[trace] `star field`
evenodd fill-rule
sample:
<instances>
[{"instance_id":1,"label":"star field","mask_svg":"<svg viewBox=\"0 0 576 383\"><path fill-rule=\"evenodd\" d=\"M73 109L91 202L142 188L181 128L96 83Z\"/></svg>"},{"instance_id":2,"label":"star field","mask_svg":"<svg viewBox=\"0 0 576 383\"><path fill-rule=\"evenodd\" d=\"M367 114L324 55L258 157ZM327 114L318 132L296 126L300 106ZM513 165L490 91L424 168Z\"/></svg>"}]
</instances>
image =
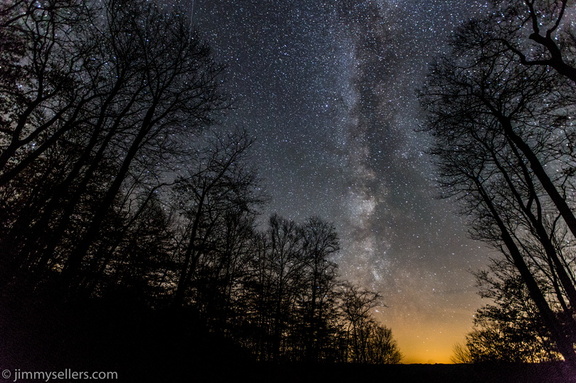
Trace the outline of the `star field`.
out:
<instances>
[{"instance_id":1,"label":"star field","mask_svg":"<svg viewBox=\"0 0 576 383\"><path fill-rule=\"evenodd\" d=\"M239 126L247 129L257 140L254 156L271 199L268 210L296 220L316 215L336 224L340 236L342 249L337 260L343 278L381 292L387 307L378 308L379 318L391 328L405 357L404 362L448 362L454 343L461 342L472 323L472 314L480 304L470 272L486 264L488 250L467 239L463 223L447 202L436 198L433 169L426 154L427 137L417 130L422 117L414 91L421 86L429 62L446 48L446 38L458 23L487 9L484 1L322 0L189 0L181 3L191 12L191 21L212 45L217 61L226 65L225 89L234 100L234 109L220 122L224 126Z\"/></svg>"}]
</instances>

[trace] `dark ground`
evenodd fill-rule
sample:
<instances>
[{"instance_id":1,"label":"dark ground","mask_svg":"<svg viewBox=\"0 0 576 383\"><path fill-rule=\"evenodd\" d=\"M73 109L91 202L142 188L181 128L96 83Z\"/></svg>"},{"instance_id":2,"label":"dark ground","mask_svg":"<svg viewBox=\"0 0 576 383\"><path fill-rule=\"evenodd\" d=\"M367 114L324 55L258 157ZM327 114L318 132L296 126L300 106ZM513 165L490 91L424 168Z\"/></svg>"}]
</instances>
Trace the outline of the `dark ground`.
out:
<instances>
[{"instance_id":1,"label":"dark ground","mask_svg":"<svg viewBox=\"0 0 576 383\"><path fill-rule=\"evenodd\" d=\"M256 379L246 381L271 382L363 382L402 383L450 383L454 382L475 383L548 383L573 382L567 374L562 374L560 366L524 365L482 366L474 365L390 365L388 366L322 366L306 373L298 369L286 368L271 372L267 377L263 373L255 374Z\"/></svg>"},{"instance_id":2,"label":"dark ground","mask_svg":"<svg viewBox=\"0 0 576 383\"><path fill-rule=\"evenodd\" d=\"M120 300L77 305L51 304L43 299L42 303L21 299L4 300L0 304L0 370L41 371L60 371L67 369L78 371L117 371L121 382L244 382L281 383L316 382L449 383L453 382L476 383L567 383L572 379L561 364L533 365L398 365L382 366L360 365L279 365L254 363L244 351L220 335L208 333L191 312L170 310L154 311L135 306L129 307Z\"/></svg>"}]
</instances>

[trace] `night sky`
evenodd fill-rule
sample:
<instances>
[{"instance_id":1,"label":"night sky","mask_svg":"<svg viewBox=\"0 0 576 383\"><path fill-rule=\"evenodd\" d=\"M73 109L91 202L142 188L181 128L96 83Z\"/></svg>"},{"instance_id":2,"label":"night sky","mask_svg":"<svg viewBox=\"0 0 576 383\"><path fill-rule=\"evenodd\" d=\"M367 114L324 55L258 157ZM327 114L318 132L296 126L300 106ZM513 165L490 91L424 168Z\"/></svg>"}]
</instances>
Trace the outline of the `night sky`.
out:
<instances>
[{"instance_id":1,"label":"night sky","mask_svg":"<svg viewBox=\"0 0 576 383\"><path fill-rule=\"evenodd\" d=\"M422 85L428 63L446 48L446 39L455 26L475 14L488 12L484 1L428 0L183 0L182 4L191 14L192 22L212 46L217 61L227 66L225 88L234 100L235 109L220 121L222 126L246 128L257 141L254 154L271 201L266 211L299 221L316 215L336 224L342 248L337 260L343 278L380 292L387 307L378 308L378 319L391 328L407 363L448 362L455 343L464 341L465 333L471 329L474 311L482 304L470 273L486 264L489 251L481 244L468 240L462 218L456 215L453 202L438 200L430 158L425 154L428 138L417 130L423 119L414 91Z\"/></svg>"}]
</instances>

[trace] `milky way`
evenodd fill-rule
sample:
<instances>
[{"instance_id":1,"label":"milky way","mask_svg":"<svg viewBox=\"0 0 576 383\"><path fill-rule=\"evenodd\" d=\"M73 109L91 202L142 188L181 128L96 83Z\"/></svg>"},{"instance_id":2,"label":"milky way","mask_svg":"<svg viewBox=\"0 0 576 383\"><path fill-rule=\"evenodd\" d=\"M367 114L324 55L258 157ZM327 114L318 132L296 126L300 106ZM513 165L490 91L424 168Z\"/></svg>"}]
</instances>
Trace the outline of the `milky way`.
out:
<instances>
[{"instance_id":1,"label":"milky way","mask_svg":"<svg viewBox=\"0 0 576 383\"><path fill-rule=\"evenodd\" d=\"M471 326L473 312L480 305L470 272L486 264L487 250L467 239L461 220L446 201L435 199L434 174L426 154L427 138L417 130L422 118L414 91L422 85L428 63L446 48L446 38L455 25L476 13L487 12L483 1L317 0L196 0L181 4L191 12L192 22L212 45L216 59L227 66L225 88L235 101L235 109L222 119L221 126L239 126L247 129L258 140L254 155L272 200L266 210L300 221L314 214L334 223L338 228L342 250L337 259L342 277L380 292L387 307L379 307L380 319L392 329L408 362L448 361L451 348Z\"/></svg>"}]
</instances>

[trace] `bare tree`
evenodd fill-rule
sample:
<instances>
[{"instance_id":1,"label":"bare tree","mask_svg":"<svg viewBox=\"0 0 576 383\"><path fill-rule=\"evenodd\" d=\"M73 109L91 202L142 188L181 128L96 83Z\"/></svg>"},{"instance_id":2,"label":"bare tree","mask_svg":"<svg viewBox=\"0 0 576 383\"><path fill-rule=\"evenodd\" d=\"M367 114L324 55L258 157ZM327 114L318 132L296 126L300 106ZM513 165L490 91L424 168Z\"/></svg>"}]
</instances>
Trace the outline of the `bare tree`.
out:
<instances>
[{"instance_id":1,"label":"bare tree","mask_svg":"<svg viewBox=\"0 0 576 383\"><path fill-rule=\"evenodd\" d=\"M391 329L385 326L377 324L374 324L370 329L370 334L368 348L368 362L374 364L396 364L400 363L402 356L401 352L400 352L396 342L393 338Z\"/></svg>"},{"instance_id":2,"label":"bare tree","mask_svg":"<svg viewBox=\"0 0 576 383\"><path fill-rule=\"evenodd\" d=\"M138 210L137 197L168 183L167 174L174 172L182 162L194 155L191 144L203 127L209 124L216 112L225 108L226 104L218 89L220 69L212 60L210 50L190 28L184 13L164 9L154 2L113 0L100 2L79 2L64 0L30 1L21 0L11 4L3 3L0 14L8 50L2 54L3 63L0 84L0 93L4 99L2 115L6 120L0 132L0 186L2 194L16 196L6 200L2 210L7 224L2 232L1 247L12 257L6 270L33 271L40 276L46 272L60 274L72 285L85 285L82 274L104 269L121 242L118 238L131 230L125 225L137 222L132 215ZM14 41L24 42L19 49Z\"/></svg>"},{"instance_id":3,"label":"bare tree","mask_svg":"<svg viewBox=\"0 0 576 383\"><path fill-rule=\"evenodd\" d=\"M316 362L323 358L322 354L329 341L332 323L335 319L334 307L336 298L334 293L337 283L337 265L329 259L339 250L338 238L334 226L316 217L312 217L301 226L303 241L302 246L305 265L303 284L300 295L297 299L299 307L299 334L302 338L303 358L308 361Z\"/></svg>"},{"instance_id":4,"label":"bare tree","mask_svg":"<svg viewBox=\"0 0 576 383\"><path fill-rule=\"evenodd\" d=\"M506 54L474 38L485 26L474 21L459 31L454 42L457 54L443 58L432 70L423 103L431 114L427 126L435 140L432 152L436 157L443 187L447 195L460 200L465 214L470 216L470 224L473 237L487 242L500 250L517 269L560 351L566 360L575 363L572 332L576 293L570 256L566 246L561 244L565 228L574 234L574 214L568 198L569 172L562 171L570 159L557 149L564 136L547 127L562 124L562 119L556 118L565 113L570 106L559 90L549 85L557 83L557 76L540 66L524 66L517 64L512 54ZM558 309L570 319L566 323L557 316ZM554 286L555 296L549 296L547 286ZM560 131L570 130L572 126L564 124ZM547 173L554 170L554 178Z\"/></svg>"},{"instance_id":5,"label":"bare tree","mask_svg":"<svg viewBox=\"0 0 576 383\"><path fill-rule=\"evenodd\" d=\"M371 328L373 325L371 310L377 306L381 297L378 293L369 290L363 289L349 283L344 282L339 287L339 297L340 301L339 308L342 317L344 330L347 343L347 352L346 360L358 363L369 363L369 358Z\"/></svg>"},{"instance_id":6,"label":"bare tree","mask_svg":"<svg viewBox=\"0 0 576 383\"><path fill-rule=\"evenodd\" d=\"M83 26L92 15L92 11L84 2L61 0L35 1L20 0L13 3L3 2L0 11L4 42L2 74L0 78L0 91L3 100L1 113L3 117L0 132L1 149L0 154L0 185L5 185L36 160L68 132L76 126L82 112L82 108L93 96L84 85L82 69L85 51L81 44Z\"/></svg>"},{"instance_id":7,"label":"bare tree","mask_svg":"<svg viewBox=\"0 0 576 383\"><path fill-rule=\"evenodd\" d=\"M178 179L174 187L174 204L180 215L180 232L177 258L180 258L181 268L174 296L174 304L178 306L183 304L191 283L196 277L204 258L211 257L222 244L233 245L225 241L234 239L230 230L241 228L228 226L234 222L241 224L242 220L255 215L257 207L264 201L264 197L258 190L257 177L246 161L247 151L253 143L244 131L223 137L217 136L209 143L204 153L200 154L195 165L190 166L189 174ZM221 237L227 233L230 237Z\"/></svg>"},{"instance_id":8,"label":"bare tree","mask_svg":"<svg viewBox=\"0 0 576 383\"><path fill-rule=\"evenodd\" d=\"M142 3L139 12L134 12L134 5L129 9L123 4L111 3L110 12L118 17L122 23L133 28L130 35L132 44L136 46L140 54L139 60L141 67L137 80L142 90L141 97L130 116L121 122L128 129L125 134L125 154L119 158L118 167L85 232L67 261L63 272L70 274L79 268L91 245L98 235L102 223L108 211L112 206L136 159L150 148L154 148L159 156L165 155L171 146L188 134L194 133L198 126L209 121L211 113L222 105L216 89L218 71L212 63L209 50L189 28L184 15L163 13L154 3Z\"/></svg>"},{"instance_id":9,"label":"bare tree","mask_svg":"<svg viewBox=\"0 0 576 383\"><path fill-rule=\"evenodd\" d=\"M490 361L535 363L554 360L558 360L559 355L547 329L540 316L537 308L532 301L526 288L514 265L506 260L493 260L488 271L483 271L476 274L481 297L492 299L493 303L488 304L477 310L474 321L474 330L468 334L466 346L470 362L483 362ZM546 294L550 296L551 287L547 287L545 283L540 283Z\"/></svg>"},{"instance_id":10,"label":"bare tree","mask_svg":"<svg viewBox=\"0 0 576 383\"><path fill-rule=\"evenodd\" d=\"M477 20L486 27L486 34L480 37L482 42L492 46L501 53L509 52L513 54L518 62L528 66L543 66L551 68L559 74L573 83L576 83L575 43L576 39L574 27L570 21L574 13L574 6L567 0L491 0L490 4L492 9L488 15Z\"/></svg>"}]
</instances>

